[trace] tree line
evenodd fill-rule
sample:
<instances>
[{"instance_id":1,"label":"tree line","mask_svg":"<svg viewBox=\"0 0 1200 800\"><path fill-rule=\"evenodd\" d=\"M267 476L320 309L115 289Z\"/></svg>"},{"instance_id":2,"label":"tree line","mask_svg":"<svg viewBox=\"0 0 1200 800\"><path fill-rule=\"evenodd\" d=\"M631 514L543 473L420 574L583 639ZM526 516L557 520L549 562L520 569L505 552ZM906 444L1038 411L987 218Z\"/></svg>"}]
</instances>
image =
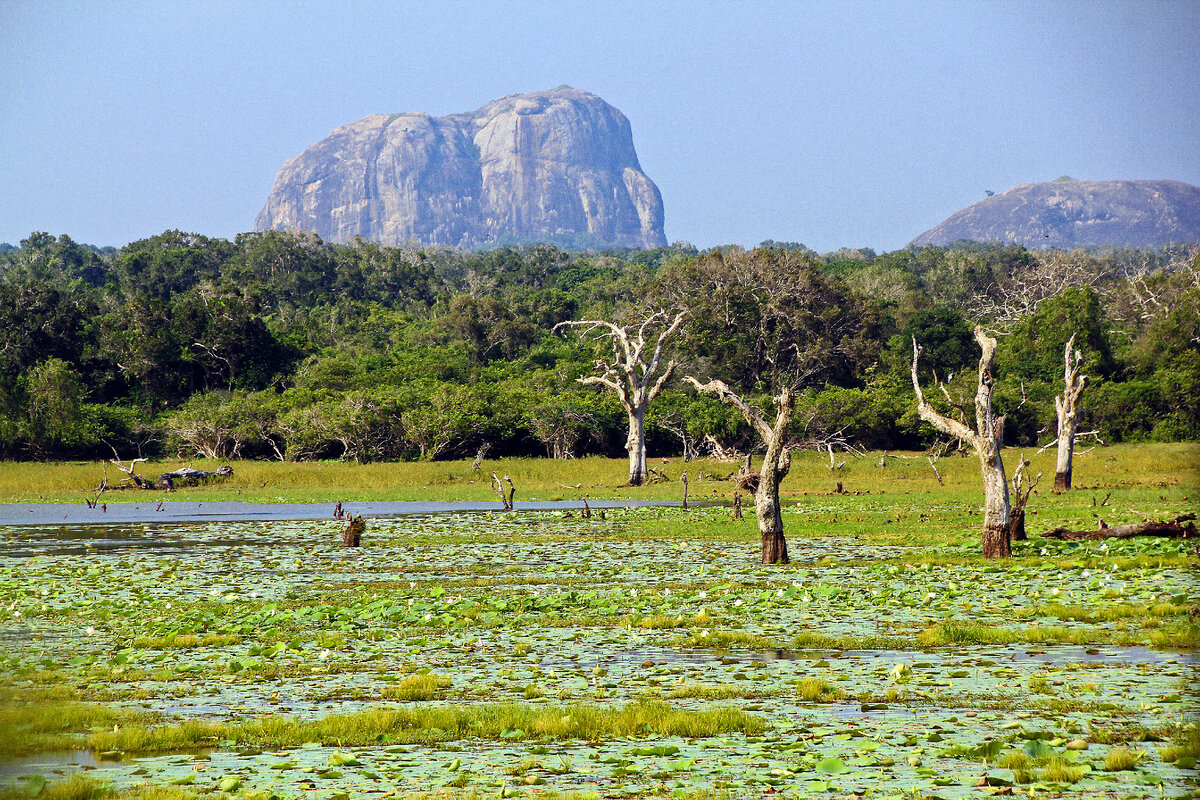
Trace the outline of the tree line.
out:
<instances>
[{"instance_id":1,"label":"tree line","mask_svg":"<svg viewBox=\"0 0 1200 800\"><path fill-rule=\"evenodd\" d=\"M54 459L136 454L237 458L377 460L467 457L486 447L491 456L628 453L632 407L599 378L616 381L613 329L633 331L647 319L679 324L663 347L658 376L673 363L667 380L628 384L654 400L640 405L641 432L652 454L689 456L758 447L753 417L696 386L718 380L765 418L776 419L774 398L785 384L795 390L785 432L793 443L871 449L921 449L941 435L918 416L911 376L914 338L920 343L919 379L947 387L927 400L948 416L969 405L976 389L977 323L996 336L994 404L1006 444L1030 445L1053 438L1066 344L1071 336L1090 381L1077 424L1109 441L1200 439L1200 260L1194 247L1063 252L964 243L879 254L864 249L818 254L797 243L767 241L751 251L730 245L701 252L683 242L649 251L572 252L545 245L510 246L479 252L431 247L382 247L366 241L334 246L308 234L247 233L228 240L171 230L118 248L100 249L40 232L0 252L0 453L5 458ZM653 350L660 328L647 333L647 355Z\"/></svg>"}]
</instances>

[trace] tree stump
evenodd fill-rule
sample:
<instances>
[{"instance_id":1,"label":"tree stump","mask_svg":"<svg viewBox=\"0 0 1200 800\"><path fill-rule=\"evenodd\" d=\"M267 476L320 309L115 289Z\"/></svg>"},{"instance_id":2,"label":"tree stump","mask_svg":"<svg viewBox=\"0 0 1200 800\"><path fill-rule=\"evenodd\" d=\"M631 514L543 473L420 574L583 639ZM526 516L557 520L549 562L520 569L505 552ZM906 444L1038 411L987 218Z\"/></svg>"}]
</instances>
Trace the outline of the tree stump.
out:
<instances>
[{"instance_id":1,"label":"tree stump","mask_svg":"<svg viewBox=\"0 0 1200 800\"><path fill-rule=\"evenodd\" d=\"M366 524L360 514L352 517L343 531L342 535L344 546L349 547L359 547L361 544L361 538L362 534L366 529Z\"/></svg>"}]
</instances>

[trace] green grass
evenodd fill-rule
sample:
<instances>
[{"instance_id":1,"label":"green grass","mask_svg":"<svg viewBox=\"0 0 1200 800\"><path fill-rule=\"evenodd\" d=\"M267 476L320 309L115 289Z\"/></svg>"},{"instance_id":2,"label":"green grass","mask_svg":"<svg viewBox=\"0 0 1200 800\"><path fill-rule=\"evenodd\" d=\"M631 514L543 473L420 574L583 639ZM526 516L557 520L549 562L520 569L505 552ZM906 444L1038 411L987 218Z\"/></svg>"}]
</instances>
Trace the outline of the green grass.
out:
<instances>
[{"instance_id":1,"label":"green grass","mask_svg":"<svg viewBox=\"0 0 1200 800\"><path fill-rule=\"evenodd\" d=\"M517 490L516 500L593 498L681 500L680 472L688 469L692 501L733 498L733 483L709 478L729 476L737 465L700 459L686 464L679 458L651 460L675 480L642 487L626 487L627 460L590 457L563 461L541 458L487 460L477 473L467 461L377 463L234 461L234 477L219 483L181 489L173 493L128 490L106 493L107 501L161 499L321 502L388 500L496 500L490 489L490 472L511 475ZM792 469L782 487L785 497L830 494L839 480L850 494L834 496L852 515L858 501L873 494L933 493L979 504L981 493L977 461L972 457L943 457L938 466L946 485L939 486L921 453L893 453L907 458L887 459L887 468L878 468L879 453L851 460L837 473L827 470L827 457L817 453L795 453ZM1197 484L1195 471L1186 470L1184 465L1200 463L1200 444L1120 445L1098 449L1076 458L1074 479L1077 490L1064 497L1081 510L1094 493L1128 491L1127 500L1194 495ZM106 471L102 462L0 462L0 503L79 502L92 495ZM1031 473L1043 472L1043 486L1054 476L1054 453L1009 448L1004 455L1013 464L1020 452L1032 460ZM139 473L150 477L187 465L210 470L224 462L170 459L140 465ZM106 476L114 486L122 474L109 464ZM1144 479L1149 473L1161 476L1149 486ZM1036 529L1037 518L1026 523ZM1050 490L1038 489L1043 498Z\"/></svg>"},{"instance_id":2,"label":"green grass","mask_svg":"<svg viewBox=\"0 0 1200 800\"><path fill-rule=\"evenodd\" d=\"M386 687L383 691L383 697L388 700L409 701L425 701L433 699L437 696L437 689L451 686L451 680L434 674L410 675L395 686Z\"/></svg>"},{"instance_id":3,"label":"green grass","mask_svg":"<svg viewBox=\"0 0 1200 800\"><path fill-rule=\"evenodd\" d=\"M366 746L386 742L435 742L469 738L496 739L603 739L617 737L673 736L700 738L735 732L759 733L768 727L763 718L727 707L694 711L677 709L661 701L644 700L617 707L583 705L549 707L514 704L494 704L468 707L422 706L401 709L377 708L351 714L332 715L315 721L303 721L288 717L263 717L239 723L187 721L178 724L151 727L131 725L92 734L85 742L91 750L134 753L177 752L209 747L226 740L239 747L286 748L313 741L340 746Z\"/></svg>"}]
</instances>

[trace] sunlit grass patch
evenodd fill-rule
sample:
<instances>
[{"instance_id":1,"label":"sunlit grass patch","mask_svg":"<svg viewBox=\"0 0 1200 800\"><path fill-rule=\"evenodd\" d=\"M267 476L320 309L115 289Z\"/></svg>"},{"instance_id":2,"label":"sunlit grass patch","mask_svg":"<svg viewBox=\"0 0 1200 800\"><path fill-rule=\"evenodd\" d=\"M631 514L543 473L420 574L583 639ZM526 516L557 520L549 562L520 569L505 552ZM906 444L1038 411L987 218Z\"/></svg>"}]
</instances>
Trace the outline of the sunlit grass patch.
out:
<instances>
[{"instance_id":1,"label":"sunlit grass patch","mask_svg":"<svg viewBox=\"0 0 1200 800\"><path fill-rule=\"evenodd\" d=\"M385 699L403 701L422 701L434 699L439 688L449 687L452 683L450 678L430 673L421 675L412 675L404 679L394 686L384 687L382 694Z\"/></svg>"},{"instance_id":2,"label":"sunlit grass patch","mask_svg":"<svg viewBox=\"0 0 1200 800\"><path fill-rule=\"evenodd\" d=\"M1156 630L1150 631L1149 636L1150 642L1153 646L1164 649L1185 650L1200 649L1200 625L1193 623L1174 625L1168 625Z\"/></svg>"},{"instance_id":3,"label":"sunlit grass patch","mask_svg":"<svg viewBox=\"0 0 1200 800\"><path fill-rule=\"evenodd\" d=\"M1172 763L1181 768L1194 768L1200 757L1200 723L1191 723L1174 736L1172 742L1159 750L1159 754L1164 762Z\"/></svg>"},{"instance_id":4,"label":"sunlit grass patch","mask_svg":"<svg viewBox=\"0 0 1200 800\"><path fill-rule=\"evenodd\" d=\"M1060 626L1032 626L1018 630L982 624L945 620L918 633L917 641L924 646L1036 644L1111 644L1128 645L1143 644L1144 642L1122 631L1103 628L1068 628Z\"/></svg>"},{"instance_id":5,"label":"sunlit grass patch","mask_svg":"<svg viewBox=\"0 0 1200 800\"><path fill-rule=\"evenodd\" d=\"M75 774L65 778L47 782L43 785L35 778L36 783L28 782L23 786L0 791L0 800L28 800L32 795L44 800L140 800L187 800L198 795L178 786L140 786L119 790L115 789L109 784L82 774Z\"/></svg>"},{"instance_id":6,"label":"sunlit grass patch","mask_svg":"<svg viewBox=\"0 0 1200 800\"><path fill-rule=\"evenodd\" d=\"M730 649L734 648L755 649L776 649L776 645L769 639L759 635L747 633L743 631L717 630L706 629L690 633L682 642L682 646L696 648Z\"/></svg>"},{"instance_id":7,"label":"sunlit grass patch","mask_svg":"<svg viewBox=\"0 0 1200 800\"><path fill-rule=\"evenodd\" d=\"M846 696L843 690L823 678L801 678L797 683L797 694L801 700L809 702L833 702L842 699Z\"/></svg>"},{"instance_id":8,"label":"sunlit grass patch","mask_svg":"<svg viewBox=\"0 0 1200 800\"><path fill-rule=\"evenodd\" d=\"M372 709L352 714L333 715L316 721L302 721L289 717L267 717L239 723L194 722L152 727L130 726L94 734L87 740L90 748L138 753L180 751L215 745L225 739L239 746L290 748L310 741L335 742L342 746L361 746L387 742L430 742L472 738L506 738L596 739L616 737L673 736L696 738L735 732L756 733L766 729L765 719L729 707L696 711L680 710L660 701L644 700L617 707L583 705L560 707L500 704L465 707L423 706L395 709Z\"/></svg>"},{"instance_id":9,"label":"sunlit grass patch","mask_svg":"<svg viewBox=\"0 0 1200 800\"><path fill-rule=\"evenodd\" d=\"M36 700L30 702L14 703L6 702L0 706L0 755L13 756L67 747L72 743L72 734L89 733L98 729L152 720L154 715L146 714L140 715L99 705L68 701Z\"/></svg>"},{"instance_id":10,"label":"sunlit grass patch","mask_svg":"<svg viewBox=\"0 0 1200 800\"><path fill-rule=\"evenodd\" d=\"M1090 769L1088 765L1073 762L1061 757L1054 757L1047 760L1039 772L1040 779L1044 782L1074 784L1083 779Z\"/></svg>"},{"instance_id":11,"label":"sunlit grass patch","mask_svg":"<svg viewBox=\"0 0 1200 800\"><path fill-rule=\"evenodd\" d=\"M170 634L160 637L137 637L132 643L134 647L155 650L188 649L202 647L223 647L242 643L242 636L235 634L209 634L202 637L194 634Z\"/></svg>"},{"instance_id":12,"label":"sunlit grass patch","mask_svg":"<svg viewBox=\"0 0 1200 800\"><path fill-rule=\"evenodd\" d=\"M1133 750L1123 747L1116 747L1109 751L1105 758L1104 765L1104 770L1110 772L1126 771L1133 770L1146 755L1146 750Z\"/></svg>"},{"instance_id":13,"label":"sunlit grass patch","mask_svg":"<svg viewBox=\"0 0 1200 800\"><path fill-rule=\"evenodd\" d=\"M760 697L764 692L733 686L724 685L718 686L694 682L674 686L666 696L671 699L703 699L707 700L724 699L739 699Z\"/></svg>"}]
</instances>

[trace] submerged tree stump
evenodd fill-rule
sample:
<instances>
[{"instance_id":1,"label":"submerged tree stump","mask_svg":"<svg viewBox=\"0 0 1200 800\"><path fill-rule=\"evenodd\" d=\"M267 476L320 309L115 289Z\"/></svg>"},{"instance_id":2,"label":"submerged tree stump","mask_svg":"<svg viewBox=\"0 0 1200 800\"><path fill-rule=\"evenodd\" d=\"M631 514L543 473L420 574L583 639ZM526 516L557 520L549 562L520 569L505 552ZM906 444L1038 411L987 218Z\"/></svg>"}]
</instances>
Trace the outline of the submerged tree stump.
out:
<instances>
[{"instance_id":1,"label":"submerged tree stump","mask_svg":"<svg viewBox=\"0 0 1200 800\"><path fill-rule=\"evenodd\" d=\"M344 546L349 547L359 547L361 544L361 537L367 526L361 515L356 515L351 518L343 531L342 535Z\"/></svg>"}]
</instances>

